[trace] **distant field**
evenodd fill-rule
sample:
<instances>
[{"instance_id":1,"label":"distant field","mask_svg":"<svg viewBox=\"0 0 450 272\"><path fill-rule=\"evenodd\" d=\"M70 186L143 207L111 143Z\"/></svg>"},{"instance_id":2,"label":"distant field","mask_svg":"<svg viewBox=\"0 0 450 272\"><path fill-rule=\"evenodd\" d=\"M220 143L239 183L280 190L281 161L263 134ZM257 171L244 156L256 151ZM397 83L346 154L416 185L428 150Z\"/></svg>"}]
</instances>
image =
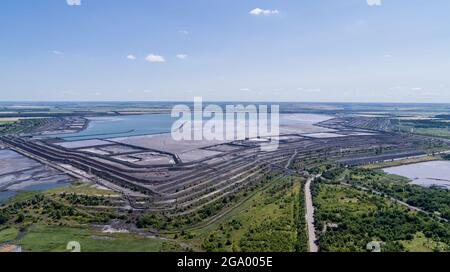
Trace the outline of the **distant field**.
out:
<instances>
[{"instance_id":1,"label":"distant field","mask_svg":"<svg viewBox=\"0 0 450 272\"><path fill-rule=\"evenodd\" d=\"M0 116L0 122L14 122L20 120L20 118L1 118Z\"/></svg>"},{"instance_id":2,"label":"distant field","mask_svg":"<svg viewBox=\"0 0 450 272\"><path fill-rule=\"evenodd\" d=\"M410 133L429 136L435 136L439 137L450 138L450 126L448 118L448 115L437 115L441 118L417 118L415 119L411 117L406 120L400 120L398 124L397 124L400 130L406 133Z\"/></svg>"},{"instance_id":3,"label":"distant field","mask_svg":"<svg viewBox=\"0 0 450 272\"><path fill-rule=\"evenodd\" d=\"M428 156L425 156L421 157L415 158L400 160L390 161L377 163L373 164L369 164L361 166L361 168L368 169L379 169L389 167L397 166L422 162L438 160L440 159L440 157Z\"/></svg>"},{"instance_id":4,"label":"distant field","mask_svg":"<svg viewBox=\"0 0 450 272\"><path fill-rule=\"evenodd\" d=\"M18 118L0 118L0 125L6 124L10 124L15 122L19 120Z\"/></svg>"}]
</instances>

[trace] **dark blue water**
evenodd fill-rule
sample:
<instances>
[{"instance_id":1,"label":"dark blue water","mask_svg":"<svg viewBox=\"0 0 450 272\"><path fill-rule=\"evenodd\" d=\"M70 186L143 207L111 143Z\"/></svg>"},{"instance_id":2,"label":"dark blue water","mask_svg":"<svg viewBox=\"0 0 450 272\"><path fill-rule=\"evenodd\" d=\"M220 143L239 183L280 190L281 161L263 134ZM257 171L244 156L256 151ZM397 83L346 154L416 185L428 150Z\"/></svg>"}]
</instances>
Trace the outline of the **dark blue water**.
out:
<instances>
[{"instance_id":1,"label":"dark blue water","mask_svg":"<svg viewBox=\"0 0 450 272\"><path fill-rule=\"evenodd\" d=\"M143 135L149 134L170 133L173 122L177 119L171 117L170 114L146 114L144 115L132 115L124 116L102 117L96 117L90 118L90 123L86 129L77 133L48 135L51 137L56 137L71 141L93 139L93 138L104 139L114 137L119 137Z\"/></svg>"},{"instance_id":2,"label":"dark blue water","mask_svg":"<svg viewBox=\"0 0 450 272\"><path fill-rule=\"evenodd\" d=\"M15 196L16 194L16 192L10 191L3 191L1 192L0 193L0 202L4 201L10 198Z\"/></svg>"}]
</instances>

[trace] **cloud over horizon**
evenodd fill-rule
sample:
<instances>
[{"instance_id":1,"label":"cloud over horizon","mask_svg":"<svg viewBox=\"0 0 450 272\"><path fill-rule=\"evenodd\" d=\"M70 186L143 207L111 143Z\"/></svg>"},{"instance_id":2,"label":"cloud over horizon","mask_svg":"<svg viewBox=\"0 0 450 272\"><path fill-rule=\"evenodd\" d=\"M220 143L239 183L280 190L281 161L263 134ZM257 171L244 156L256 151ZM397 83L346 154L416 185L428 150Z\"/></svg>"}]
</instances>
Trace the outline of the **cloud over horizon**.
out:
<instances>
[{"instance_id":1,"label":"cloud over horizon","mask_svg":"<svg viewBox=\"0 0 450 272\"><path fill-rule=\"evenodd\" d=\"M66 0L67 5L72 6L81 6L81 0Z\"/></svg>"},{"instance_id":2,"label":"cloud over horizon","mask_svg":"<svg viewBox=\"0 0 450 272\"><path fill-rule=\"evenodd\" d=\"M155 63L165 63L166 61L164 57L159 55L151 54L150 54L144 59L148 62Z\"/></svg>"},{"instance_id":3,"label":"cloud over horizon","mask_svg":"<svg viewBox=\"0 0 450 272\"><path fill-rule=\"evenodd\" d=\"M256 16L265 15L263 16L278 15L279 13L280 12L276 9L272 10L267 9L255 8L248 13L251 15Z\"/></svg>"},{"instance_id":4,"label":"cloud over horizon","mask_svg":"<svg viewBox=\"0 0 450 272\"><path fill-rule=\"evenodd\" d=\"M366 0L367 4L370 6L381 6L382 4L382 0Z\"/></svg>"}]
</instances>

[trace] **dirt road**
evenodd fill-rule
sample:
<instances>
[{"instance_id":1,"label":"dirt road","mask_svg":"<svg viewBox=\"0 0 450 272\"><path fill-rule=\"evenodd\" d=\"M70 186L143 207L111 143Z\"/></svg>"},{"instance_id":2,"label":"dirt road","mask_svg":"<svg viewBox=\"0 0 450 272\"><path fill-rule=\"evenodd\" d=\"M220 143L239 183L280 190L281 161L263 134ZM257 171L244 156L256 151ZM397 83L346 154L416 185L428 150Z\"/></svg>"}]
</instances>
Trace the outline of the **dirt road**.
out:
<instances>
[{"instance_id":1,"label":"dirt road","mask_svg":"<svg viewBox=\"0 0 450 272\"><path fill-rule=\"evenodd\" d=\"M309 252L318 252L318 247L316 243L317 239L316 238L314 223L314 208L312 200L311 187L311 183L317 176L313 176L308 179L305 185L305 200L306 210L305 217L307 225L308 233L308 238Z\"/></svg>"}]
</instances>

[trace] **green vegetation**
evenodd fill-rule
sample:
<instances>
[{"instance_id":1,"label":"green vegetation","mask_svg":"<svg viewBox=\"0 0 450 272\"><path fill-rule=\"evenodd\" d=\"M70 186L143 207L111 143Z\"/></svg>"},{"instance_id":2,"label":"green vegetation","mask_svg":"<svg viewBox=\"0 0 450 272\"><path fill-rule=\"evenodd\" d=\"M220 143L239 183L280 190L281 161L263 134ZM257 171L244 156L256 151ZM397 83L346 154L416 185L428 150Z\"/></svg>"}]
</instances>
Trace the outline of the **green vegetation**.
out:
<instances>
[{"instance_id":1,"label":"green vegetation","mask_svg":"<svg viewBox=\"0 0 450 272\"><path fill-rule=\"evenodd\" d=\"M74 241L81 243L81 250L85 252L134 252L185 251L176 241L148 237L131 233L104 233L96 228L88 227L92 224L105 224L114 219L127 220L127 214L118 212L113 201L104 195L116 195L112 192L95 188L88 184L76 184L65 188L57 188L44 191L20 192L14 197L6 201L0 208L0 242L15 240L21 230L25 235L14 243L22 246L25 251L32 251L43 252L56 251L61 252L66 251L67 242Z\"/></svg>"},{"instance_id":2,"label":"green vegetation","mask_svg":"<svg viewBox=\"0 0 450 272\"><path fill-rule=\"evenodd\" d=\"M415 235L413 239L408 241L403 241L401 242L405 249L409 252L430 252L437 251L439 252L448 251L448 245L442 242L438 242L431 240L433 239L428 238L421 232L420 232Z\"/></svg>"},{"instance_id":3,"label":"green vegetation","mask_svg":"<svg viewBox=\"0 0 450 272\"><path fill-rule=\"evenodd\" d=\"M424 251L423 248L413 247L417 242L417 235L423 233L429 243L425 243L427 250L438 251L450 251L450 225L433 219L426 215L412 211L384 197L347 186L323 181L316 181L313 186L314 202L316 209L315 214L319 243L321 251L344 251L361 252L366 251L367 244L373 241L381 242L383 251Z\"/></svg>"},{"instance_id":4,"label":"green vegetation","mask_svg":"<svg viewBox=\"0 0 450 272\"><path fill-rule=\"evenodd\" d=\"M16 228L12 227L8 227L4 228L0 228L0 243L5 242L11 241L15 239L18 236L19 232Z\"/></svg>"},{"instance_id":5,"label":"green vegetation","mask_svg":"<svg viewBox=\"0 0 450 272\"><path fill-rule=\"evenodd\" d=\"M111 202L107 199L103 197L99 196L93 196L74 194L75 193L69 194L63 193L59 196L63 199L66 200L71 204L73 205L90 206L107 206L111 205Z\"/></svg>"},{"instance_id":6,"label":"green vegetation","mask_svg":"<svg viewBox=\"0 0 450 272\"><path fill-rule=\"evenodd\" d=\"M33 226L25 236L16 243L21 245L25 251L48 252L61 252L68 251L66 248L68 242L75 241L80 243L82 252L148 252L171 251L181 251L183 250L176 242L163 240L130 234L106 234L92 230L86 227L64 227L38 224Z\"/></svg>"},{"instance_id":7,"label":"green vegetation","mask_svg":"<svg viewBox=\"0 0 450 272\"><path fill-rule=\"evenodd\" d=\"M292 252L306 250L306 234L304 218L304 213L298 211L303 204L299 204L299 200L304 200L301 196L301 180L298 178L287 178L276 179L265 189L257 192L246 201L216 222L201 228L191 230L188 236L186 233L183 237L189 242L207 251L244 252L267 251Z\"/></svg>"},{"instance_id":8,"label":"green vegetation","mask_svg":"<svg viewBox=\"0 0 450 272\"><path fill-rule=\"evenodd\" d=\"M40 125L40 120L42 119L21 119L17 121L9 121L0 123L0 135L3 134L14 134L24 132Z\"/></svg>"},{"instance_id":9,"label":"green vegetation","mask_svg":"<svg viewBox=\"0 0 450 272\"><path fill-rule=\"evenodd\" d=\"M301 182L300 187L298 194L298 200L294 204L294 214L296 222L297 230L297 240L295 246L295 252L308 252L308 243L307 224L305 219L306 209L304 186Z\"/></svg>"},{"instance_id":10,"label":"green vegetation","mask_svg":"<svg viewBox=\"0 0 450 272\"><path fill-rule=\"evenodd\" d=\"M0 207L0 221L2 225L16 226L18 228L24 228L30 225L38 223L52 225L75 225L91 223L105 223L112 219L123 218L122 214L115 212L112 206L103 208L99 205L113 205L106 199L99 196L94 196L67 194L54 194L47 192L19 192L19 194L5 202L4 206Z\"/></svg>"},{"instance_id":11,"label":"green vegetation","mask_svg":"<svg viewBox=\"0 0 450 272\"><path fill-rule=\"evenodd\" d=\"M376 163L364 165L360 167L362 168L367 169L380 169L390 167L399 166L409 164L439 160L441 159L441 156L436 155L434 156L424 156L413 158L398 160L394 160Z\"/></svg>"},{"instance_id":12,"label":"green vegetation","mask_svg":"<svg viewBox=\"0 0 450 272\"><path fill-rule=\"evenodd\" d=\"M450 138L450 131L449 120L446 115L438 115L436 119L414 120L401 120L400 122L396 121L397 125L402 132L411 133L429 136L436 136L446 138Z\"/></svg>"},{"instance_id":13,"label":"green vegetation","mask_svg":"<svg viewBox=\"0 0 450 272\"><path fill-rule=\"evenodd\" d=\"M12 233L12 229L24 231L25 236L16 242L26 250L35 251L64 251L68 241L77 241L81 243L83 251L160 251L183 250L175 240L183 241L187 244L192 244L193 248L216 251L301 251L306 249L306 236L303 207L303 196L301 190L301 182L299 178L280 178L280 173L272 173L252 182L250 186L236 194L225 198L221 201L207 205L193 214L172 216L168 214L142 213L136 217L134 213L119 212L114 208L116 196L111 191L99 189L87 184L75 184L65 188L55 188L44 191L20 192L14 197L6 201L0 209L0 219L5 227L5 237L12 238L16 233ZM91 224L105 224L114 219L125 220L129 223L135 223L139 228L162 231L168 237L173 234L175 241L152 239L132 234L105 234L88 227ZM210 225L205 221L216 216L220 219Z\"/></svg>"},{"instance_id":14,"label":"green vegetation","mask_svg":"<svg viewBox=\"0 0 450 272\"><path fill-rule=\"evenodd\" d=\"M147 228L162 229L167 226L166 225L166 221L168 220L161 215L159 214L144 214L140 216L139 217L136 224L138 228Z\"/></svg>"},{"instance_id":15,"label":"green vegetation","mask_svg":"<svg viewBox=\"0 0 450 272\"><path fill-rule=\"evenodd\" d=\"M51 194L64 194L62 193L69 194L86 195L97 196L119 196L119 193L112 191L108 189L101 189L92 184L88 183L81 182L75 181L70 186L66 187L60 187L47 190L46 193Z\"/></svg>"},{"instance_id":16,"label":"green vegetation","mask_svg":"<svg viewBox=\"0 0 450 272\"><path fill-rule=\"evenodd\" d=\"M0 210L0 225L2 225L6 223L9 219L9 218L4 212Z\"/></svg>"},{"instance_id":17,"label":"green vegetation","mask_svg":"<svg viewBox=\"0 0 450 272\"><path fill-rule=\"evenodd\" d=\"M141 214L137 221L138 225L143 228L151 228L155 229L157 227L164 232L178 232L185 229L194 228L198 225L201 225L207 219L217 215L227 210L231 209L241 201L245 199L252 194L280 177L279 173L274 171L274 172L264 175L262 178L253 180L246 187L239 190L233 194L231 194L219 201L209 204L208 204L193 212L180 215L164 215L153 213L145 213Z\"/></svg>"},{"instance_id":18,"label":"green vegetation","mask_svg":"<svg viewBox=\"0 0 450 272\"><path fill-rule=\"evenodd\" d=\"M6 125L14 123L14 121L1 121L0 119L0 132L5 126L6 128Z\"/></svg>"},{"instance_id":19,"label":"green vegetation","mask_svg":"<svg viewBox=\"0 0 450 272\"><path fill-rule=\"evenodd\" d=\"M406 178L394 175L389 175L381 171L376 171L367 169L355 168L350 168L347 178L349 183L355 185L363 186L367 188L395 198L405 202L411 205L450 220L450 191L446 189L436 187L426 188L421 186L409 184L409 182Z\"/></svg>"}]
</instances>

